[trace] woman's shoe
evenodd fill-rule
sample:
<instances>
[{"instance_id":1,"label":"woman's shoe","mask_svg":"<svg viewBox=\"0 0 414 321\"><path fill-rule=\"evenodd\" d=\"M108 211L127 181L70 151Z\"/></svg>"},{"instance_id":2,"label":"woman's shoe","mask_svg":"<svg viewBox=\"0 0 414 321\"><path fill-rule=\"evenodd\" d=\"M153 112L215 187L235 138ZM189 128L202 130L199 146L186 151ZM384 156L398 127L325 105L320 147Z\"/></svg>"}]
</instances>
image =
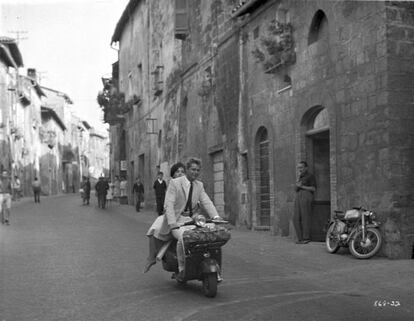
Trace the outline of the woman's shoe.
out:
<instances>
[{"instance_id":1,"label":"woman's shoe","mask_svg":"<svg viewBox=\"0 0 414 321\"><path fill-rule=\"evenodd\" d=\"M156 261L152 261L154 262L147 262L143 270L143 273L147 273L150 269L152 266L156 264Z\"/></svg>"}]
</instances>

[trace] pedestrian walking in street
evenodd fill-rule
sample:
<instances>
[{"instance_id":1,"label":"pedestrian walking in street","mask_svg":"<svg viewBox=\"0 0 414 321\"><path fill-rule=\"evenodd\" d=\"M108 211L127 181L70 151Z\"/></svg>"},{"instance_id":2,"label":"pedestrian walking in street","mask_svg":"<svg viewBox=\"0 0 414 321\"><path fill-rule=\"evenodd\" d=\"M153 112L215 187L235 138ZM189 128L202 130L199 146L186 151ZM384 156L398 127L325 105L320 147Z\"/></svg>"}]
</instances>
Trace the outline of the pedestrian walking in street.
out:
<instances>
[{"instance_id":1,"label":"pedestrian walking in street","mask_svg":"<svg viewBox=\"0 0 414 321\"><path fill-rule=\"evenodd\" d=\"M164 210L164 203L167 186L166 182L163 179L163 172L159 171L157 175L157 178L154 183L153 186L155 193L156 198L157 210L158 215L162 215Z\"/></svg>"},{"instance_id":2,"label":"pedestrian walking in street","mask_svg":"<svg viewBox=\"0 0 414 321\"><path fill-rule=\"evenodd\" d=\"M34 199L35 203L40 203L40 198L41 186L40 182L37 177L35 177L33 182L32 183L32 187L34 195Z\"/></svg>"},{"instance_id":3,"label":"pedestrian walking in street","mask_svg":"<svg viewBox=\"0 0 414 321\"><path fill-rule=\"evenodd\" d=\"M120 194L120 181L118 176L115 176L114 183L114 198L115 200L119 200Z\"/></svg>"},{"instance_id":4,"label":"pedestrian walking in street","mask_svg":"<svg viewBox=\"0 0 414 321\"><path fill-rule=\"evenodd\" d=\"M295 186L296 196L294 205L294 209L293 222L298 240L296 244L306 244L310 242L310 225L314 195L316 188L316 181L314 175L308 172L308 166L306 161L300 161L297 166L298 174L298 178Z\"/></svg>"},{"instance_id":5,"label":"pedestrian walking in street","mask_svg":"<svg viewBox=\"0 0 414 321\"><path fill-rule=\"evenodd\" d=\"M106 199L108 207L113 204L112 203L112 202L114 198L114 184L112 182L108 182L108 187L109 185L108 191L106 197Z\"/></svg>"},{"instance_id":6,"label":"pedestrian walking in street","mask_svg":"<svg viewBox=\"0 0 414 321\"><path fill-rule=\"evenodd\" d=\"M89 205L90 201L91 184L90 181L89 177L84 177L84 181L82 182L81 187L83 191L82 196L83 201L83 205Z\"/></svg>"},{"instance_id":7,"label":"pedestrian walking in street","mask_svg":"<svg viewBox=\"0 0 414 321\"><path fill-rule=\"evenodd\" d=\"M165 214L157 217L149 229L146 235L148 236L149 240L149 253L146 264L144 268L143 273L148 272L152 265L156 264L156 257L159 251L164 244L171 239L172 235L169 233L164 235L159 232L161 228L165 219ZM182 162L178 162L171 167L170 174L170 178L174 179L185 175L185 166Z\"/></svg>"},{"instance_id":8,"label":"pedestrian walking in street","mask_svg":"<svg viewBox=\"0 0 414 321\"><path fill-rule=\"evenodd\" d=\"M11 205L12 192L11 181L7 171L3 171L1 176L0 179L0 211L2 215L2 224L5 224L10 225Z\"/></svg>"},{"instance_id":9,"label":"pedestrian walking in street","mask_svg":"<svg viewBox=\"0 0 414 321\"><path fill-rule=\"evenodd\" d=\"M106 197L109 186L108 182L105 180L103 176L101 176L95 186L95 189L97 193L98 200L98 204L99 208L105 209L106 205Z\"/></svg>"},{"instance_id":10,"label":"pedestrian walking in street","mask_svg":"<svg viewBox=\"0 0 414 321\"><path fill-rule=\"evenodd\" d=\"M133 193L135 197L136 205L136 211L139 212L140 212L141 204L144 200L144 186L141 181L140 177L138 176L136 179L136 181L133 186Z\"/></svg>"},{"instance_id":11,"label":"pedestrian walking in street","mask_svg":"<svg viewBox=\"0 0 414 321\"><path fill-rule=\"evenodd\" d=\"M21 200L20 199L21 193L21 182L18 176L16 175L15 174L14 179L12 182L12 200L17 201Z\"/></svg>"}]
</instances>

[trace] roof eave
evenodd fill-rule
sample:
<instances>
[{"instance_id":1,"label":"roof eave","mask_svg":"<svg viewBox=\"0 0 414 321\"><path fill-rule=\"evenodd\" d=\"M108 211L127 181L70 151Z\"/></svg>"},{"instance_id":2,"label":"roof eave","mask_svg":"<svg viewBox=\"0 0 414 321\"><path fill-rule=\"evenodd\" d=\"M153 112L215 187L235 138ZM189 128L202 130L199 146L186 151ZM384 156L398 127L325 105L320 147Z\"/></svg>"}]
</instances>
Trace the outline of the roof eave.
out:
<instances>
[{"instance_id":1,"label":"roof eave","mask_svg":"<svg viewBox=\"0 0 414 321\"><path fill-rule=\"evenodd\" d=\"M113 34L111 40L111 44L118 42L120 39L125 26L129 20L131 14L135 9L141 0L130 0L124 10L116 26Z\"/></svg>"}]
</instances>

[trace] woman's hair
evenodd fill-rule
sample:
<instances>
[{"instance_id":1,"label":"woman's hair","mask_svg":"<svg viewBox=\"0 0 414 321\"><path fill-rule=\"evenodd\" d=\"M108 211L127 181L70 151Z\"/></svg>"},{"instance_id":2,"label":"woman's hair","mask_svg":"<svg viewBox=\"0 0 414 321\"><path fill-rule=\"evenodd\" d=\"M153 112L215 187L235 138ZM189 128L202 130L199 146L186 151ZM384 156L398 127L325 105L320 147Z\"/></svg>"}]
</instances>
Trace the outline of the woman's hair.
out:
<instances>
[{"instance_id":1,"label":"woman's hair","mask_svg":"<svg viewBox=\"0 0 414 321\"><path fill-rule=\"evenodd\" d=\"M188 169L190 168L192 164L197 164L200 168L201 166L201 160L197 158L193 157L191 158L189 158L186 164L186 168Z\"/></svg>"},{"instance_id":2,"label":"woman's hair","mask_svg":"<svg viewBox=\"0 0 414 321\"><path fill-rule=\"evenodd\" d=\"M185 165L183 163L179 162L175 164L171 167L170 173L170 177L174 177L175 172L180 168L181 168L185 169Z\"/></svg>"}]
</instances>

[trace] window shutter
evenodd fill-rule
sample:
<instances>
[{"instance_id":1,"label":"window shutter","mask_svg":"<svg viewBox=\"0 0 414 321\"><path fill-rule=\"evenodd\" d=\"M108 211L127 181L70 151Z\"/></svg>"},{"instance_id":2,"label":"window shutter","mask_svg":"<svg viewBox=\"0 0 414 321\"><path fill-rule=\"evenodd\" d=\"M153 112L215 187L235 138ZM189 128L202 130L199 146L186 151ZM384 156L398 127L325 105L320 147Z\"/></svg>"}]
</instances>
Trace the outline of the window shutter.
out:
<instances>
[{"instance_id":1,"label":"window shutter","mask_svg":"<svg viewBox=\"0 0 414 321\"><path fill-rule=\"evenodd\" d=\"M175 38L184 40L188 34L188 5L187 0L175 0Z\"/></svg>"}]
</instances>

